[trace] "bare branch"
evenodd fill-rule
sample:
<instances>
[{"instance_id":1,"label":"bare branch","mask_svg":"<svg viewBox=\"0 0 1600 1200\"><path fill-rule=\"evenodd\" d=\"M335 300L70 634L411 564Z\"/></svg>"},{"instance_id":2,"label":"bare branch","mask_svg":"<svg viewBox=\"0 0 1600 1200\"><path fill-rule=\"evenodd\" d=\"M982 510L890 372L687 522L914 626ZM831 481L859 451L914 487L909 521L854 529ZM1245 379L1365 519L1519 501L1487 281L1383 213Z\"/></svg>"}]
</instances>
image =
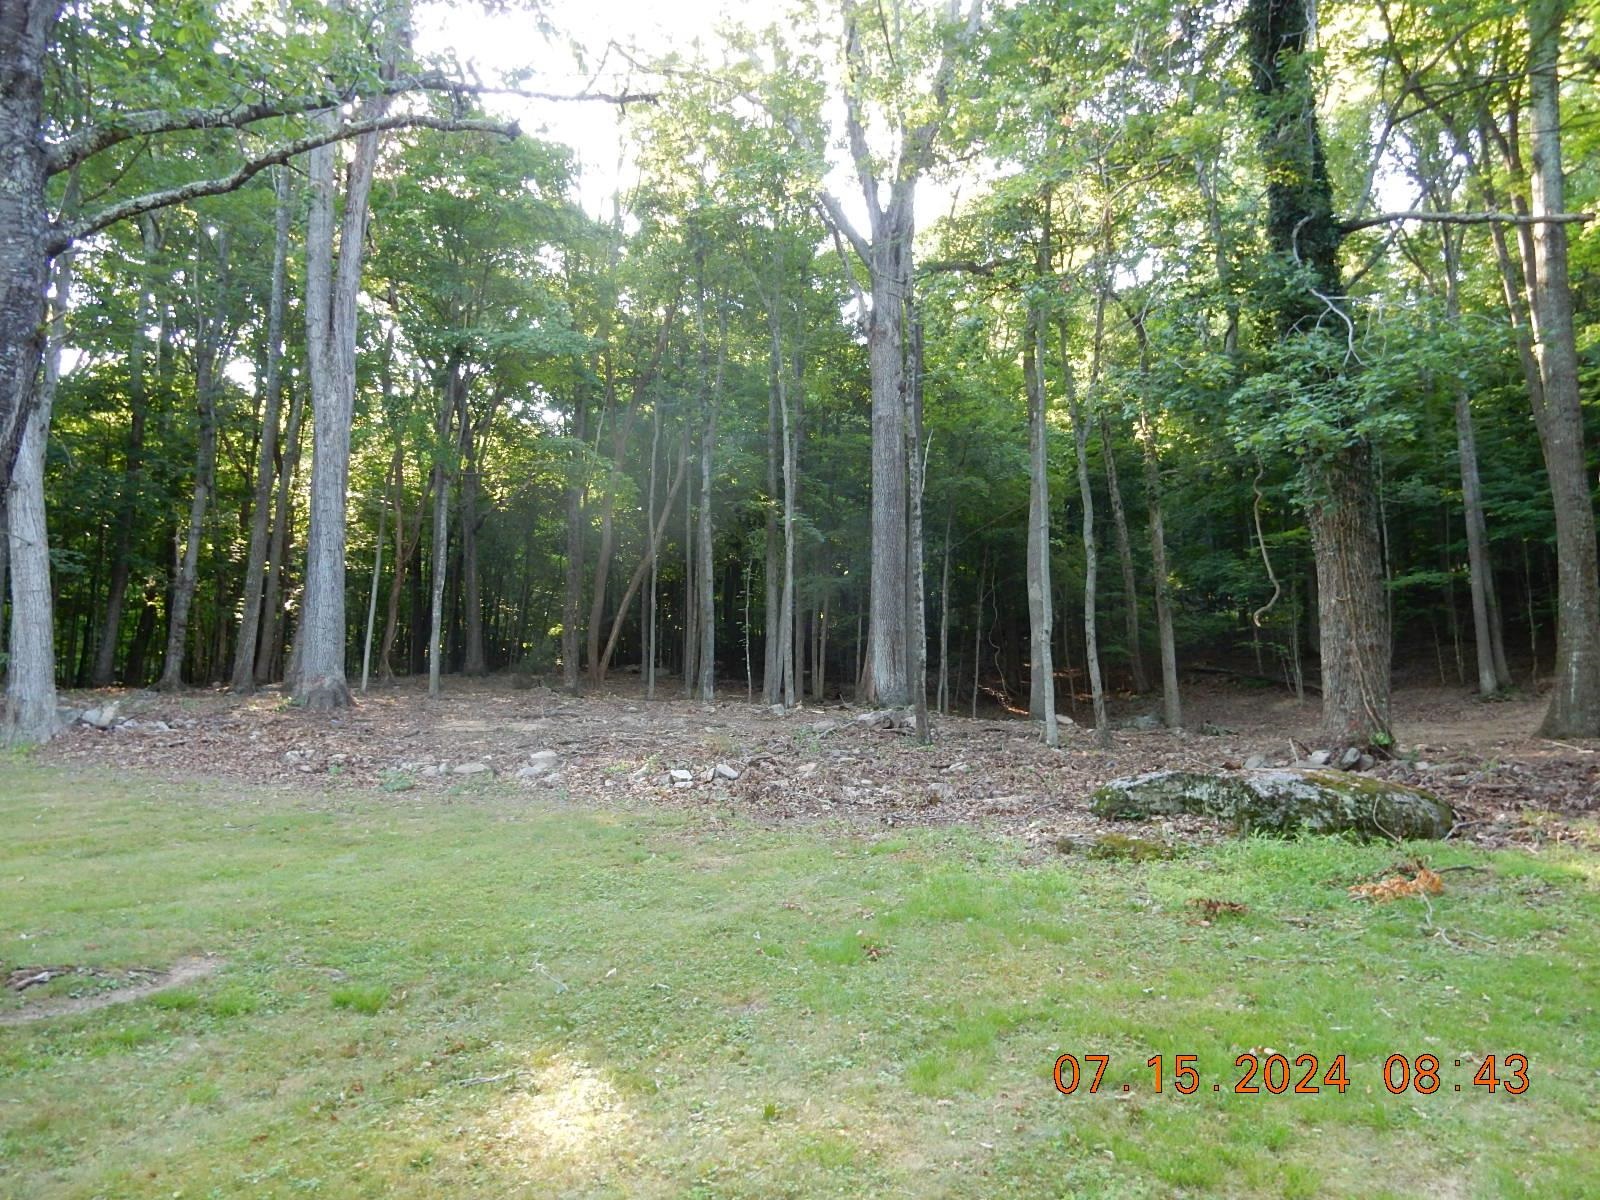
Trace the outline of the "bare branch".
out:
<instances>
[{"instance_id":1,"label":"bare branch","mask_svg":"<svg viewBox=\"0 0 1600 1200\"><path fill-rule=\"evenodd\" d=\"M1412 221L1457 225L1511 224L1518 225L1583 223L1594 219L1594 213L1558 213L1534 216L1505 212L1480 212L1458 213L1423 211L1401 211L1381 214L1366 218L1340 223L1339 230L1345 234L1381 225Z\"/></svg>"},{"instance_id":2,"label":"bare branch","mask_svg":"<svg viewBox=\"0 0 1600 1200\"><path fill-rule=\"evenodd\" d=\"M52 175L65 171L98 153L132 139L168 133L214 129L241 129L260 121L338 107L359 97L358 88L353 87L205 108L153 109L113 115L84 129L49 147L46 152L47 172ZM384 81L367 99L380 99L414 91L442 92L461 95L503 95L557 102L600 102L620 105L655 102L658 92L584 92L567 94L476 84L435 71Z\"/></svg>"},{"instance_id":3,"label":"bare branch","mask_svg":"<svg viewBox=\"0 0 1600 1200\"><path fill-rule=\"evenodd\" d=\"M515 138L520 132L516 124L473 118L454 118L425 114L392 114L371 119L350 122L281 144L248 161L228 176L193 181L179 186L126 199L94 214L54 226L48 252L56 255L76 241L122 220L203 197L235 191L263 170L321 146L369 133L405 128L428 128L450 132L478 131Z\"/></svg>"},{"instance_id":4,"label":"bare branch","mask_svg":"<svg viewBox=\"0 0 1600 1200\"><path fill-rule=\"evenodd\" d=\"M845 237L864 263L870 265L871 261L871 247L867 240L854 227L847 218L839 201L826 191L819 191L818 196L826 221L836 234Z\"/></svg>"}]
</instances>

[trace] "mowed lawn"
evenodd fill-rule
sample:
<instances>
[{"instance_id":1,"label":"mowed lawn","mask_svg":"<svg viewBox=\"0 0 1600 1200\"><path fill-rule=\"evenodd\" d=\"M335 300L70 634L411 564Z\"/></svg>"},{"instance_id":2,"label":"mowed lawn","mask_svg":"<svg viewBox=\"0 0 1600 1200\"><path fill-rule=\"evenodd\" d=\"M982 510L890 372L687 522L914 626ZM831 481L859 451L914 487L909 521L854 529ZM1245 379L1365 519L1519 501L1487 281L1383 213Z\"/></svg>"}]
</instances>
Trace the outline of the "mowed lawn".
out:
<instances>
[{"instance_id":1,"label":"mowed lawn","mask_svg":"<svg viewBox=\"0 0 1600 1200\"><path fill-rule=\"evenodd\" d=\"M770 828L727 814L597 807L485 785L445 799L404 794L317 794L66 772L12 760L0 766L0 957L5 965L161 966L203 953L226 960L213 975L132 1003L0 1028L0 1195L37 1197L653 1197L1596 1196L1600 1190L1600 856L1591 850L1493 853L1429 847L1446 893L1374 907L1345 890L1409 854L1392 846L1246 840L1146 864L1027 853L1017 841L976 832ZM1346 1056L1348 1089L1236 1095L1237 1056ZM1438 1091L1389 1094L1382 1069L1391 1053L1440 1059ZM1059 1054L1111 1056L1098 1093L1058 1094L1051 1071ZM1471 1083L1484 1056L1526 1055L1525 1093ZM1200 1087L1187 1097L1172 1089L1173 1054L1195 1054ZM46 998L100 985L82 974L45 985ZM1244 904L1244 914L1206 916L1204 899ZM39 1002L4 993L0 1016ZM1160 1095L1146 1059L1166 1055Z\"/></svg>"}]
</instances>

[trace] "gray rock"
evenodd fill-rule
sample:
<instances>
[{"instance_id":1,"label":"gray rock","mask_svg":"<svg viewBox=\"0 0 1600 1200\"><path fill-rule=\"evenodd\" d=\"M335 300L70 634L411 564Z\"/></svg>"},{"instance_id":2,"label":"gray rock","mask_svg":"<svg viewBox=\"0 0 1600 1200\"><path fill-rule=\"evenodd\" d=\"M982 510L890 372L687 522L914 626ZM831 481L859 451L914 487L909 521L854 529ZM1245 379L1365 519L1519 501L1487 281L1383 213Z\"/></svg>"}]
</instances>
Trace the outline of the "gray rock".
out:
<instances>
[{"instance_id":1,"label":"gray rock","mask_svg":"<svg viewBox=\"0 0 1600 1200\"><path fill-rule=\"evenodd\" d=\"M518 778L531 778L545 774L555 769L558 765L559 757L556 751L547 749L534 752L529 756L529 762L517 772Z\"/></svg>"},{"instance_id":2,"label":"gray rock","mask_svg":"<svg viewBox=\"0 0 1600 1200\"><path fill-rule=\"evenodd\" d=\"M693 775L689 770L680 768L670 770L670 778L675 785L687 785L693 782Z\"/></svg>"},{"instance_id":3,"label":"gray rock","mask_svg":"<svg viewBox=\"0 0 1600 1200\"><path fill-rule=\"evenodd\" d=\"M1267 761L1265 757L1259 754L1252 754L1245 759L1243 765L1246 770L1254 770L1262 768L1267 765Z\"/></svg>"},{"instance_id":4,"label":"gray rock","mask_svg":"<svg viewBox=\"0 0 1600 1200\"><path fill-rule=\"evenodd\" d=\"M1154 713L1147 713L1135 717L1127 722L1127 727L1135 730L1146 731L1153 731L1162 728L1162 719Z\"/></svg>"},{"instance_id":5,"label":"gray rock","mask_svg":"<svg viewBox=\"0 0 1600 1200\"><path fill-rule=\"evenodd\" d=\"M1328 765L1331 760L1332 756L1330 752L1325 750L1317 750L1310 754L1307 761L1315 766L1320 767Z\"/></svg>"},{"instance_id":6,"label":"gray rock","mask_svg":"<svg viewBox=\"0 0 1600 1200\"><path fill-rule=\"evenodd\" d=\"M109 729L117 723L119 702L114 701L106 705L85 710L79 719L92 727L103 730Z\"/></svg>"},{"instance_id":7,"label":"gray rock","mask_svg":"<svg viewBox=\"0 0 1600 1200\"><path fill-rule=\"evenodd\" d=\"M58 705L56 718L58 726L63 727L70 726L83 718L83 710Z\"/></svg>"},{"instance_id":8,"label":"gray rock","mask_svg":"<svg viewBox=\"0 0 1600 1200\"><path fill-rule=\"evenodd\" d=\"M1356 769L1359 765L1362 757L1362 752L1354 746L1345 749L1339 757L1338 765L1340 769L1348 771Z\"/></svg>"},{"instance_id":9,"label":"gray rock","mask_svg":"<svg viewBox=\"0 0 1600 1200\"><path fill-rule=\"evenodd\" d=\"M740 772L733 767L725 763L718 763L713 770L716 777L730 782L737 780L740 776Z\"/></svg>"},{"instance_id":10,"label":"gray rock","mask_svg":"<svg viewBox=\"0 0 1600 1200\"><path fill-rule=\"evenodd\" d=\"M1427 791L1386 780L1349 776L1331 771L1276 770L1211 772L1161 771L1112 781L1094 792L1090 809L1101 818L1134 820L1185 813L1207 815L1228 821L1241 830L1281 834L1297 832L1334 833L1353 831L1365 836L1424 839L1445 837L1455 821L1452 808Z\"/></svg>"},{"instance_id":11,"label":"gray rock","mask_svg":"<svg viewBox=\"0 0 1600 1200\"><path fill-rule=\"evenodd\" d=\"M485 762L469 762L456 765L451 769L453 774L463 776L475 775L489 772L492 768Z\"/></svg>"}]
</instances>

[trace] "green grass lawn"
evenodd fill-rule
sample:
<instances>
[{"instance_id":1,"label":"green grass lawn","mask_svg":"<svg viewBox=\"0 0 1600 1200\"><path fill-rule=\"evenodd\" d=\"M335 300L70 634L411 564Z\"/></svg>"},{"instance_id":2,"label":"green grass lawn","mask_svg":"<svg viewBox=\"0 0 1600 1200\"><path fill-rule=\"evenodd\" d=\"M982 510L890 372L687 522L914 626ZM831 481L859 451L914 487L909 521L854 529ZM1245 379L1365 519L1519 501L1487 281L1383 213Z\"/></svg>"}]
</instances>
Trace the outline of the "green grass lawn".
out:
<instances>
[{"instance_id":1,"label":"green grass lawn","mask_svg":"<svg viewBox=\"0 0 1600 1200\"><path fill-rule=\"evenodd\" d=\"M759 827L731 817L587 808L483 787L443 801L401 794L317 795L62 772L14 762L0 765L0 960L15 965L158 965L209 952L227 960L214 976L134 1003L0 1029L0 1193L9 1196L647 1196L744 1197L1594 1196L1600 1193L1600 857L1585 852L1499 853L1433 848L1432 864L1451 867L1444 896L1374 906L1350 899L1345 887L1403 857L1394 847L1250 840L1139 864L1064 856L1029 864L1016 842L969 832L860 833ZM1234 1094L1237 1055L1347 1055L1346 1092ZM1390 1053L1441 1059L1439 1091L1390 1095L1381 1078ZM1058 1094L1051 1068L1061 1053L1110 1055L1099 1093ZM1526 1093L1472 1086L1476 1058L1525 1054ZM1172 1091L1172 1055L1197 1055L1199 1092ZM1192 899L1242 902L1247 912L1205 924ZM1145 1060L1167 1055L1161 1095Z\"/></svg>"}]
</instances>

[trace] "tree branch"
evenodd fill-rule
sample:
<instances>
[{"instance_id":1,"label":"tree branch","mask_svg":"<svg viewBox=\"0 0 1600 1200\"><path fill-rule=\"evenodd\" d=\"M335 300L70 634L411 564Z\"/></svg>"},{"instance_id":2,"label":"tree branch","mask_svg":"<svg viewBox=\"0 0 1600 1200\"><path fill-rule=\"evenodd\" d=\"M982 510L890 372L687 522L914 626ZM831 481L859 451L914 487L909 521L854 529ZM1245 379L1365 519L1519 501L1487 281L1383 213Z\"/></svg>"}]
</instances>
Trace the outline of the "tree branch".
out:
<instances>
[{"instance_id":1,"label":"tree branch","mask_svg":"<svg viewBox=\"0 0 1600 1200\"><path fill-rule=\"evenodd\" d=\"M843 235L864 263L870 266L871 260L871 246L849 221L837 199L823 189L818 191L818 200L822 207L826 221L837 235Z\"/></svg>"},{"instance_id":2,"label":"tree branch","mask_svg":"<svg viewBox=\"0 0 1600 1200\"><path fill-rule=\"evenodd\" d=\"M1345 234L1381 225L1412 221L1459 225L1476 225L1493 224L1530 225L1544 223L1566 224L1587 222L1595 218L1593 213L1555 213L1537 217L1505 212L1480 212L1458 213L1423 211L1399 211L1340 223L1339 230Z\"/></svg>"},{"instance_id":3,"label":"tree branch","mask_svg":"<svg viewBox=\"0 0 1600 1200\"><path fill-rule=\"evenodd\" d=\"M46 149L46 172L56 175L107 149L134 138L170 133L211 129L239 129L264 120L338 107L358 97L358 90L354 87L205 108L153 109L115 115L90 126ZM492 94L559 102L595 101L620 105L655 102L658 92L609 93L584 91L573 95L475 84L434 71L385 81L369 98L380 99L414 91L426 91L478 95Z\"/></svg>"},{"instance_id":4,"label":"tree branch","mask_svg":"<svg viewBox=\"0 0 1600 1200\"><path fill-rule=\"evenodd\" d=\"M267 167L281 164L309 150L365 134L404 128L428 128L450 132L478 131L514 138L521 132L516 124L476 118L452 118L426 114L393 114L351 122L283 143L244 163L230 175L193 181L176 187L132 197L93 214L54 226L48 252L56 255L76 241L125 219L202 197L235 191Z\"/></svg>"}]
</instances>

